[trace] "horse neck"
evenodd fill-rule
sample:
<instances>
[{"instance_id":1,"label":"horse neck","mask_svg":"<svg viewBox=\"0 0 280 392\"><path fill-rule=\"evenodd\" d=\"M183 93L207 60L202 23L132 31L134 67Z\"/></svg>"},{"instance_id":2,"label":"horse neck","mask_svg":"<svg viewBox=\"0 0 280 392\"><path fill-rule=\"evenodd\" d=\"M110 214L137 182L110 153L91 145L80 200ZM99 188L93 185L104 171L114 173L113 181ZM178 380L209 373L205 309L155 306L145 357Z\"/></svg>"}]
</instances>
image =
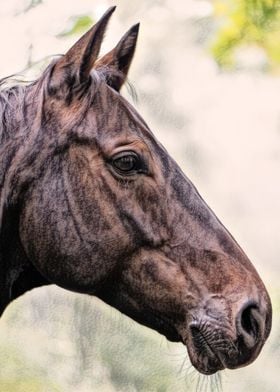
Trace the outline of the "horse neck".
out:
<instances>
[{"instance_id":1,"label":"horse neck","mask_svg":"<svg viewBox=\"0 0 280 392\"><path fill-rule=\"evenodd\" d=\"M0 225L0 315L11 301L19 296L28 290L49 283L35 269L27 257L22 247L19 235L19 217L20 207L17 205L3 207ZM0 93L0 197L5 191L5 180L9 168L19 146L21 138L20 136L24 131L24 98L25 90L14 88Z\"/></svg>"}]
</instances>

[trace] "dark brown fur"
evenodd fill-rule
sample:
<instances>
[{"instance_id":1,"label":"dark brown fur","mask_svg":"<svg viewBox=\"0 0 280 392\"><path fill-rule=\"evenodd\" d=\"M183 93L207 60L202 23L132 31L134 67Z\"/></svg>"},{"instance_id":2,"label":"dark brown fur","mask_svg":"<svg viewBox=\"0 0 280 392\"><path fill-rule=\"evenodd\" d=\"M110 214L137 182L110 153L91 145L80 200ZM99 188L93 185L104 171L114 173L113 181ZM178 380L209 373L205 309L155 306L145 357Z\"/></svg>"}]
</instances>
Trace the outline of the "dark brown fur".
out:
<instances>
[{"instance_id":1,"label":"dark brown fur","mask_svg":"<svg viewBox=\"0 0 280 392\"><path fill-rule=\"evenodd\" d=\"M172 341L181 341L186 345L192 362L199 371L209 374L226 367L233 368L245 365L255 359L269 334L271 323L271 304L266 289L251 263L232 237L201 198L196 189L156 139L144 121L135 110L118 92L124 82L134 53L139 25L133 26L110 54L96 60L112 7L98 23L75 44L65 56L50 65L38 81L25 87L8 88L0 93L0 168L0 217L1 221L0 244L1 290L0 296L1 312L14 299L31 288L52 283L73 291L95 295L141 323L155 329ZM137 156L137 170L124 172L117 167L115 161L120 151L127 158Z\"/></svg>"}]
</instances>

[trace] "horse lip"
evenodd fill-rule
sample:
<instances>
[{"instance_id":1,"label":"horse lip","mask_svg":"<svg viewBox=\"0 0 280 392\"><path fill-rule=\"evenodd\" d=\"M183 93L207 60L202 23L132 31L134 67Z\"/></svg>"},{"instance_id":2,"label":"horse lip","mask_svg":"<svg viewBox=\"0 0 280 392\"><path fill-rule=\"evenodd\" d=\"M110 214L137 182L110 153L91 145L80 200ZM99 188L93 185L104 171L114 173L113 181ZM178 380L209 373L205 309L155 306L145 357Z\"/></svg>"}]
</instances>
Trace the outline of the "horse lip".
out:
<instances>
[{"instance_id":1,"label":"horse lip","mask_svg":"<svg viewBox=\"0 0 280 392\"><path fill-rule=\"evenodd\" d=\"M190 324L190 329L195 328L197 331L197 335L198 336L194 337L192 331L191 333L192 339L187 339L184 342L187 348L189 353L190 359L194 367L200 372L207 375L213 374L220 370L224 370L227 366L224 359L223 355L214 348L209 342L207 338L201 331L199 327L199 323L194 322ZM203 345L203 349L207 352L202 356L208 358L207 364L207 368L203 368L197 360L198 357L202 357L201 349L201 345Z\"/></svg>"},{"instance_id":2,"label":"horse lip","mask_svg":"<svg viewBox=\"0 0 280 392\"><path fill-rule=\"evenodd\" d=\"M224 363L224 361L218 353L216 353L211 347L211 357L213 358L207 357L208 361L207 362L207 367L203 367L201 363L197 361L198 355L196 348L195 348L191 350L189 349L187 344L186 344L191 362L194 367L201 373L206 375L210 375L215 373L218 371L224 370L227 366Z\"/></svg>"}]
</instances>

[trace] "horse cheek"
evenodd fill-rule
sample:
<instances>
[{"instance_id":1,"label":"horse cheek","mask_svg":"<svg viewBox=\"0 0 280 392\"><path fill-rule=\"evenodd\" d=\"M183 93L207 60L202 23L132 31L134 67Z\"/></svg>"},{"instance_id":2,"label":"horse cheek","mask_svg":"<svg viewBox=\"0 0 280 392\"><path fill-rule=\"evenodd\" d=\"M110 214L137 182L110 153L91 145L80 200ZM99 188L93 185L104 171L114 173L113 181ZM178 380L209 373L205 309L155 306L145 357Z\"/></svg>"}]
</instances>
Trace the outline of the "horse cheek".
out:
<instances>
[{"instance_id":1,"label":"horse cheek","mask_svg":"<svg viewBox=\"0 0 280 392\"><path fill-rule=\"evenodd\" d=\"M94 292L99 283L114 266L114 262L93 232L80 222L80 216L75 210L75 206L69 205L69 196L65 190L62 175L53 176L51 167L45 175L28 193L20 216L20 238L26 253L31 262L45 278L62 287L70 290L89 293ZM92 208L92 219L94 219L94 208ZM95 215L98 220L98 208Z\"/></svg>"}]
</instances>

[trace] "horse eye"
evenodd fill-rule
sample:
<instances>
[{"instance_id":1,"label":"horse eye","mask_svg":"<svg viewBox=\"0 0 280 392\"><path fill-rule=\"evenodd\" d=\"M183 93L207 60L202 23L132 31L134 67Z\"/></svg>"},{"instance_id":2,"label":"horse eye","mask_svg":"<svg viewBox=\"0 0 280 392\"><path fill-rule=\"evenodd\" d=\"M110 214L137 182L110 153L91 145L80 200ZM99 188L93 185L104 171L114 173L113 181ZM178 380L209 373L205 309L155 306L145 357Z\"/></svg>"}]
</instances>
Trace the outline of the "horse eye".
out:
<instances>
[{"instance_id":1,"label":"horse eye","mask_svg":"<svg viewBox=\"0 0 280 392\"><path fill-rule=\"evenodd\" d=\"M132 152L125 152L118 154L112 158L112 166L120 172L126 174L133 174L141 169L141 163L140 159L136 153Z\"/></svg>"}]
</instances>

